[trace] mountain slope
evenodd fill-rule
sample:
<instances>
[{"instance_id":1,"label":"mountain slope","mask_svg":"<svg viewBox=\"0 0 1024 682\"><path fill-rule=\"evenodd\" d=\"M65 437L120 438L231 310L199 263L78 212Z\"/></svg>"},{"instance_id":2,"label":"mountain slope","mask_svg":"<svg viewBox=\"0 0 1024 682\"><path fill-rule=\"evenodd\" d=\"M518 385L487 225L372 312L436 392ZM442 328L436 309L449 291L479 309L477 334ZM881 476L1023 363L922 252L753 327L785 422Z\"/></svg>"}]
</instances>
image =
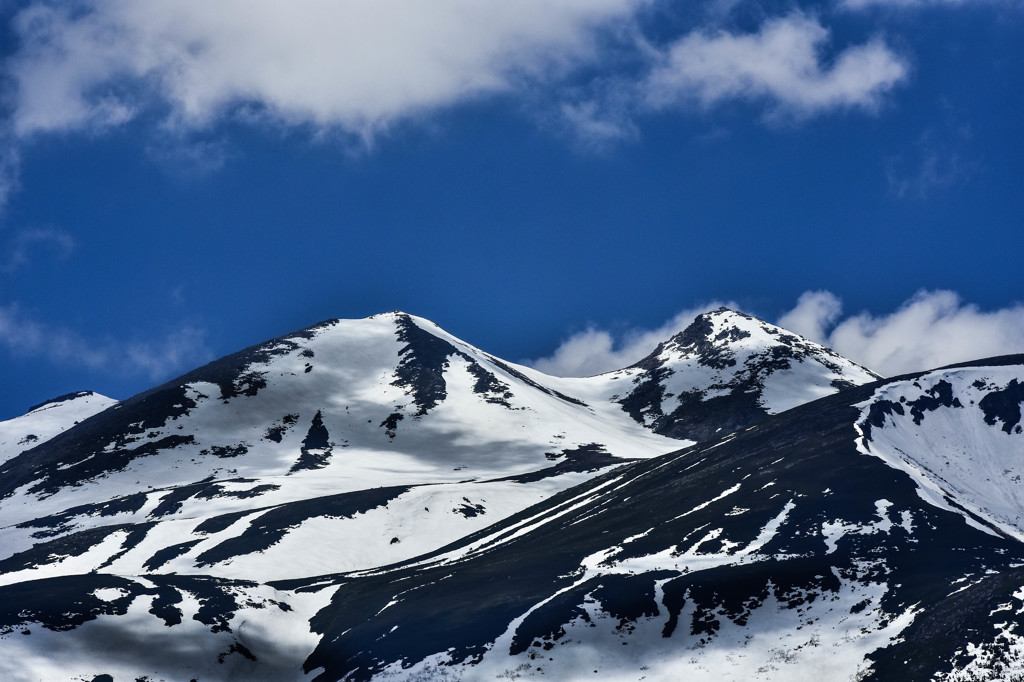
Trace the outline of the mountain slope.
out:
<instances>
[{"instance_id":1,"label":"mountain slope","mask_svg":"<svg viewBox=\"0 0 1024 682\"><path fill-rule=\"evenodd\" d=\"M231 355L130 399L0 465L0 584L98 569L133 574L157 570L264 581L379 566L428 552L586 479L606 467L667 452L680 445L632 419L614 390L632 380L636 391L650 391L650 373L639 368L588 379L560 380L499 360L450 335L428 321L398 312L360 320L333 320ZM735 325L760 328L767 324L727 310L699 317L691 328L651 356L669 358L658 374L664 389L683 379L712 393L728 380L732 390L765 393L763 376L785 377L797 397L835 389L837 370L820 377L800 371L805 366L823 367L794 355L786 344L808 344L776 331L753 339ZM713 412L721 421L745 424L765 416L766 408L750 413ZM765 355L786 359L765 372L758 364ZM676 351L685 337L691 352L683 357ZM687 417L678 410L658 423ZM298 552L305 555L298 567L290 558ZM738 368L728 365L733 358L747 359ZM866 377L848 370L852 381Z\"/></svg>"},{"instance_id":2,"label":"mountain slope","mask_svg":"<svg viewBox=\"0 0 1024 682\"><path fill-rule=\"evenodd\" d=\"M746 538L742 555L756 558L786 519L771 489L756 508L734 502L750 476L768 476L775 463L745 473L742 462L709 478L701 473L706 453L733 452L728 439L663 457L692 442L667 436L708 435L763 420L795 403L873 378L865 369L757 319L722 309L704 316L633 368L585 379L557 379L488 355L420 318L397 312L359 320L333 320L236 353L111 407L0 464L0 648L10 655L0 665L3 679L58 679L112 675L117 679L298 679L303 665L327 679L388 674L406 665L477 679L490 664L523 666L522 652L486 657L483 668L434 667L442 652L498 652L496 637L543 600L581 594L571 578L617 541L636 547L664 539L661 526L693 537L697 568L713 545L723 548L707 566L728 567L737 539L707 526L706 509L725 514ZM641 570L609 571L615 586L604 591L628 614L651 609L615 576ZM411 640L405 623L388 619L407 608L442 615ZM888 638L874 605L861 625ZM812 433L856 431L830 422ZM120 643L117 651L94 656L107 640ZM865 599L852 573L849 598ZM754 445L758 453L779 446L774 440ZM882 459L858 457L892 472Z\"/></svg>"},{"instance_id":3,"label":"mountain slope","mask_svg":"<svg viewBox=\"0 0 1024 682\"><path fill-rule=\"evenodd\" d=\"M83 391L60 396L32 408L24 415L0 422L0 463L12 458L24 451L49 440L60 433L115 404L116 400L88 391Z\"/></svg>"},{"instance_id":4,"label":"mountain slope","mask_svg":"<svg viewBox=\"0 0 1024 682\"><path fill-rule=\"evenodd\" d=\"M919 480L863 451L892 446L879 431L914 428L926 446L913 448L916 466L941 487L933 465L947 455L929 448L935 437L950 440L945 421L963 418L971 424L970 439L956 446L969 451L975 441L991 444L985 459L960 457L963 480L982 480L994 461L1014 464L1024 449L1018 427L1024 357L854 389L795 409L721 441L623 467L555 497L430 558L405 567L334 579L339 588L312 624L324 637L304 667L324 680L436 674L441 679L545 676L557 679L982 679L1009 679L1024 672L1024 546L996 525L1002 519L972 511L957 491L943 486L943 502L919 495ZM981 392L921 403L925 417L878 425L893 397L944 383ZM969 395L1003 407L968 411Z\"/></svg>"},{"instance_id":5,"label":"mountain slope","mask_svg":"<svg viewBox=\"0 0 1024 682\"><path fill-rule=\"evenodd\" d=\"M1 582L109 567L129 573L161 570L268 579L371 566L404 559L436 547L583 480L603 467L672 450L678 442L652 434L611 404L588 405L537 382L419 318L395 312L363 320L333 321L241 351L130 399L0 465L0 501ZM290 547L314 543L327 526L337 542L314 554L296 571Z\"/></svg>"},{"instance_id":6,"label":"mountain slope","mask_svg":"<svg viewBox=\"0 0 1024 682\"><path fill-rule=\"evenodd\" d=\"M0 674L6 679L91 679L104 674L116 679L412 679L777 679L953 680L1008 679L1024 672L1024 545L1004 528L1006 517L967 498L936 470L947 453L933 446L951 439L949 419L971 426L967 443L989 443L986 459L960 457L964 480L982 480L998 459L1012 466L1022 450L1019 386L1024 378L1024 355L865 385L798 407L713 442L616 468L426 556L394 566L266 583L160 571L116 575L106 570L0 586ZM887 459L893 446L914 457L915 468L943 493L922 496L922 478ZM116 653L99 645L116 640ZM918 438L925 447L903 448Z\"/></svg>"},{"instance_id":7,"label":"mountain slope","mask_svg":"<svg viewBox=\"0 0 1024 682\"><path fill-rule=\"evenodd\" d=\"M1024 381L1019 370L1017 355L1003 358L1004 367L990 360L982 370L970 365L957 366L884 385L862 404L863 418L859 428L863 434L862 451L879 457L891 466L906 472L917 482L919 496L940 508L964 510L967 519L984 519L983 528L1024 541L1024 490L1021 486L1024 467L1024 425L1021 420L1021 405L1024 401Z\"/></svg>"}]
</instances>

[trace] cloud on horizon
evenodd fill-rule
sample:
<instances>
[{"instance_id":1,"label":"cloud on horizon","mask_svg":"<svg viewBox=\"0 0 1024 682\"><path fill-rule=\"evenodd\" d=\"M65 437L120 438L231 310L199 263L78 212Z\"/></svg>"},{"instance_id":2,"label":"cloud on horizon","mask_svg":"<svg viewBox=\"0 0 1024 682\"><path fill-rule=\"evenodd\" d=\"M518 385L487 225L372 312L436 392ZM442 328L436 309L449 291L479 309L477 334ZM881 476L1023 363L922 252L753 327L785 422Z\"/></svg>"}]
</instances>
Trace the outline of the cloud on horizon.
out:
<instances>
[{"instance_id":1,"label":"cloud on horizon","mask_svg":"<svg viewBox=\"0 0 1024 682\"><path fill-rule=\"evenodd\" d=\"M1024 305L1016 304L997 311L982 311L950 291L920 291L891 313L878 315L864 312L841 319L842 301L829 291L809 291L801 295L795 307L778 318L778 325L831 348L848 358L886 376L925 370L960 362L1013 353L1024 353ZM660 343L685 328L698 314L719 307L719 302L683 311L658 328L653 330L633 329L619 335L591 326L563 341L550 356L524 362L543 372L557 376L588 376L625 367L645 357ZM736 304L724 304L736 310Z\"/></svg>"},{"instance_id":2,"label":"cloud on horizon","mask_svg":"<svg viewBox=\"0 0 1024 682\"><path fill-rule=\"evenodd\" d=\"M55 365L79 368L118 375L142 375L153 381L165 379L175 372L189 369L212 358L212 352L205 346L203 330L192 326L181 327L160 340L122 342L108 339L103 341L90 340L71 330L52 326L28 318L15 303L0 307L0 345L16 358L41 358Z\"/></svg>"},{"instance_id":3,"label":"cloud on horizon","mask_svg":"<svg viewBox=\"0 0 1024 682\"><path fill-rule=\"evenodd\" d=\"M637 329L629 330L617 336L608 331L598 329L592 325L564 340L550 356L523 362L528 365L547 374L557 376L589 376L629 366L651 353L658 344L686 328L699 315L722 306L736 308L736 303L715 301L683 310L658 328L649 330Z\"/></svg>"},{"instance_id":4,"label":"cloud on horizon","mask_svg":"<svg viewBox=\"0 0 1024 682\"><path fill-rule=\"evenodd\" d=\"M1016 304L996 311L982 311L976 305L965 303L955 291L920 291L891 313L878 315L865 312L838 321L842 306L839 297L827 291L805 292L794 308L778 320L780 325L830 347L842 354L886 376L930 369L950 364L1006 354L1024 352L1024 305Z\"/></svg>"}]
</instances>

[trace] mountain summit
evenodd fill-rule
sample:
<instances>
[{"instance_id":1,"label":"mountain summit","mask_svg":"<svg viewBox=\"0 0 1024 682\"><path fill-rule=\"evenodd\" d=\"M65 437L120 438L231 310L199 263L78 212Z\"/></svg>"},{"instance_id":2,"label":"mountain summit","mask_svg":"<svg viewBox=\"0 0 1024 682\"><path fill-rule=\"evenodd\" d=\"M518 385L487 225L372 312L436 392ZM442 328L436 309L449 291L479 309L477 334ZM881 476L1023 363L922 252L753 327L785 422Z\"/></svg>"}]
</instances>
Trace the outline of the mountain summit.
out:
<instances>
[{"instance_id":1,"label":"mountain summit","mask_svg":"<svg viewBox=\"0 0 1024 682\"><path fill-rule=\"evenodd\" d=\"M650 355L628 368L592 378L593 382L604 382L613 393L607 398L616 402L635 420L657 433L680 439L703 441L756 423L771 415L849 387L877 380L880 376L827 348L757 318L724 308L698 316L686 329L658 345Z\"/></svg>"},{"instance_id":2,"label":"mountain summit","mask_svg":"<svg viewBox=\"0 0 1024 682\"><path fill-rule=\"evenodd\" d=\"M69 428L115 404L117 401L90 391L82 391L63 395L34 406L24 415L0 423L0 464L22 452L50 439Z\"/></svg>"}]
</instances>

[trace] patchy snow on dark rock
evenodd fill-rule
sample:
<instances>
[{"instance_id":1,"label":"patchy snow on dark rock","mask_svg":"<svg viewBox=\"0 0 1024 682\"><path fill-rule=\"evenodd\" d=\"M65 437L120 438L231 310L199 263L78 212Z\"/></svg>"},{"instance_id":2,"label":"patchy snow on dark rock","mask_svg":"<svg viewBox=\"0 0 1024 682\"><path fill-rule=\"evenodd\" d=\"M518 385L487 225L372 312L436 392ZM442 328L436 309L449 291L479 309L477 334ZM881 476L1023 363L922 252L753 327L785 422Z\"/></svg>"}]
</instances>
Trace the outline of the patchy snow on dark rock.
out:
<instances>
[{"instance_id":1,"label":"patchy snow on dark rock","mask_svg":"<svg viewBox=\"0 0 1024 682\"><path fill-rule=\"evenodd\" d=\"M619 373L629 378L634 385L617 400L632 418L651 427L655 432L682 439L705 441L756 423L768 416L845 388L875 380L878 376L827 349L756 318L723 308L699 316L683 331L657 347L649 356Z\"/></svg>"},{"instance_id":2,"label":"patchy snow on dark rock","mask_svg":"<svg viewBox=\"0 0 1024 682\"><path fill-rule=\"evenodd\" d=\"M1024 673L1024 468L1021 415L1024 357L992 359L885 381L826 349L755 318L721 309L708 313L632 367L595 377L556 378L494 358L421 319L402 313L325 323L230 356L120 403L79 394L0 425L0 679L314 680L689 679L1011 679Z\"/></svg>"}]
</instances>

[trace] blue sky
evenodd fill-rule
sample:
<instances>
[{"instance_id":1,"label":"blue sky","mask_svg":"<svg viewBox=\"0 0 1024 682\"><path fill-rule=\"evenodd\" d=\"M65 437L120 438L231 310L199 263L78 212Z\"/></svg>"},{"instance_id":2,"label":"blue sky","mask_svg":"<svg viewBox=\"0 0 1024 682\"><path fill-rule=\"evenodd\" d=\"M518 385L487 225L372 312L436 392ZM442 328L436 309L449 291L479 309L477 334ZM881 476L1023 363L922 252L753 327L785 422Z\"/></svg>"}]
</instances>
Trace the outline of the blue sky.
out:
<instances>
[{"instance_id":1,"label":"blue sky","mask_svg":"<svg viewBox=\"0 0 1024 682\"><path fill-rule=\"evenodd\" d=\"M396 308L421 315L490 352L561 374L596 372L633 361L707 305L728 304L798 330L885 374L1024 349L1024 6L1017 0L839 0L827 3L637 0L531 0L500 4L469 0L334 2L84 0L77 2L0 2L0 199L0 419L55 395L89 388L121 399L223 354L330 317L359 317Z\"/></svg>"}]
</instances>

